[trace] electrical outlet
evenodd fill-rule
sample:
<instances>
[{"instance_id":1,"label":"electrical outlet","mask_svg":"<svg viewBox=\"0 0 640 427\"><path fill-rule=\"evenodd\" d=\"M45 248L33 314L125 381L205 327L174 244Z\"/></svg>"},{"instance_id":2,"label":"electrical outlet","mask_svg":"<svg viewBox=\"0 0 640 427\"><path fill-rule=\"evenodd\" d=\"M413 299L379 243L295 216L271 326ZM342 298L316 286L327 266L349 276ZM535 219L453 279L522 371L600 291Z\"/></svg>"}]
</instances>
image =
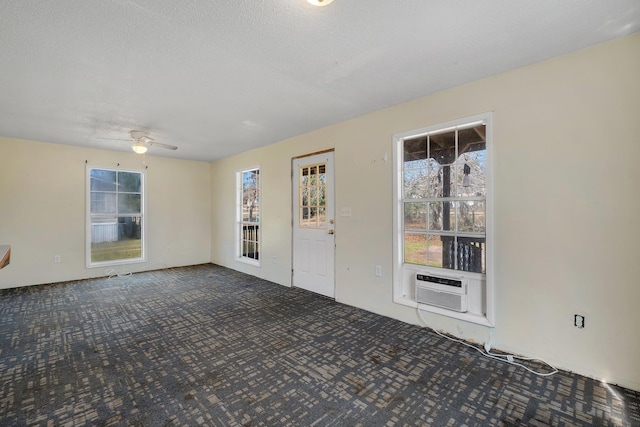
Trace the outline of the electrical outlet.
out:
<instances>
[{"instance_id":1,"label":"electrical outlet","mask_svg":"<svg viewBox=\"0 0 640 427\"><path fill-rule=\"evenodd\" d=\"M574 326L578 328L583 329L585 326L585 318L583 315L575 314L574 317Z\"/></svg>"},{"instance_id":2,"label":"electrical outlet","mask_svg":"<svg viewBox=\"0 0 640 427\"><path fill-rule=\"evenodd\" d=\"M54 263L60 263L61 261L61 256L59 255L55 255L54 258Z\"/></svg>"},{"instance_id":3,"label":"electrical outlet","mask_svg":"<svg viewBox=\"0 0 640 427\"><path fill-rule=\"evenodd\" d=\"M375 274L377 277L381 277L382 275L382 269L380 265L376 265L375 270Z\"/></svg>"}]
</instances>

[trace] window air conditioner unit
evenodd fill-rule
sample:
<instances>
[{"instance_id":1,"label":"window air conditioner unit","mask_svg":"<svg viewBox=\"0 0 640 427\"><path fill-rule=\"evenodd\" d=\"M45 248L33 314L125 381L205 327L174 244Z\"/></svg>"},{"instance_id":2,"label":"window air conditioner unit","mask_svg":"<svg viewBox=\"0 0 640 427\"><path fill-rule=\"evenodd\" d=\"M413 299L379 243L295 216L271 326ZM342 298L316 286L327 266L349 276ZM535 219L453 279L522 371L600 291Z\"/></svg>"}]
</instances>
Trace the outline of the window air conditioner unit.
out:
<instances>
[{"instance_id":1,"label":"window air conditioner unit","mask_svg":"<svg viewBox=\"0 0 640 427\"><path fill-rule=\"evenodd\" d=\"M468 281L462 277L453 278L428 274L419 273L415 275L416 297L416 301L421 304L425 304L439 307L459 312L468 312Z\"/></svg>"}]
</instances>

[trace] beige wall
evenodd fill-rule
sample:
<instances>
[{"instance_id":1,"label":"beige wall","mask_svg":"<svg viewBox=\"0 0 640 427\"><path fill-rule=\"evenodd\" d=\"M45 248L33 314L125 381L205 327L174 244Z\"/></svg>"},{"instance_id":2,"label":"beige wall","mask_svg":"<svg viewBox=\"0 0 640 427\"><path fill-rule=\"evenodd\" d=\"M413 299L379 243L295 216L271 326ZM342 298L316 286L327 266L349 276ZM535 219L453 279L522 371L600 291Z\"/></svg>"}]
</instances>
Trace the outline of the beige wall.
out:
<instances>
[{"instance_id":1,"label":"beige wall","mask_svg":"<svg viewBox=\"0 0 640 427\"><path fill-rule=\"evenodd\" d=\"M56 282L105 275L105 268L85 269L85 160L92 166L104 167L143 168L142 158L133 154L19 140L0 138L0 243L12 245L11 264L0 271L0 288ZM210 186L210 163L178 160L146 156L147 174L147 262L116 267L117 271L139 271L167 267L210 262L211 187ZM54 264L54 255L60 255L62 263Z\"/></svg>"},{"instance_id":2,"label":"beige wall","mask_svg":"<svg viewBox=\"0 0 640 427\"><path fill-rule=\"evenodd\" d=\"M211 164L148 156L148 262L118 269L135 271L211 261L285 285L290 285L291 257L291 157L335 147L336 159L336 300L411 323L419 323L414 310L392 302L392 174L391 135L487 111L494 111L496 326L492 332L494 347L544 359L563 368L640 390L640 339L636 328L640 321L640 264L635 243L640 241L638 185L640 181L640 119L640 34L422 98ZM104 275L103 269L86 269L84 256L85 220L85 160L97 166L139 167L140 158L132 154L0 138L0 244L12 244L12 263L0 272L0 288L62 281ZM262 266L258 268L234 261L235 171L258 165L262 167ZM428 314L431 325L467 339L486 342L489 329ZM586 329L580 330L572 326L573 313L586 315ZM351 207L352 217L339 217L340 207ZM375 265L382 265L383 277L375 277ZM61 264L53 264L54 254L62 256Z\"/></svg>"},{"instance_id":3,"label":"beige wall","mask_svg":"<svg viewBox=\"0 0 640 427\"><path fill-rule=\"evenodd\" d=\"M488 111L494 111L495 243L496 326L492 332L494 347L530 356L536 356L567 369L640 390L640 336L636 330L640 322L640 262L636 260L640 238L638 185L640 181L640 84L640 33L635 35L442 92L213 163L212 168L212 261L289 286L291 266L291 222L290 169L291 157L328 148L336 148L336 300L408 322L418 323L415 310L392 303L392 176L391 135ZM257 165L262 167L262 224L263 230L262 267L258 268L234 261L235 171ZM491 331L483 327L429 314L431 325L467 339L486 342ZM586 315L586 329L573 327L573 313ZM340 207L352 207L352 217L339 217ZM382 265L383 277L375 277L375 265Z\"/></svg>"}]
</instances>

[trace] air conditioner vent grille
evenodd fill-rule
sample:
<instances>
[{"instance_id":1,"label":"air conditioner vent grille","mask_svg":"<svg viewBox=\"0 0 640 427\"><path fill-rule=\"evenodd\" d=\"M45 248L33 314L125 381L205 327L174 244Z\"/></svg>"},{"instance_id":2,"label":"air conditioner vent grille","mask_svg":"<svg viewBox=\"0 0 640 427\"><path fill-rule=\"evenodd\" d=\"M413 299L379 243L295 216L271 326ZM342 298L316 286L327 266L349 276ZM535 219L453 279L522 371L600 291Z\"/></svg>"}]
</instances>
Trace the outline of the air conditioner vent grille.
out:
<instances>
[{"instance_id":1,"label":"air conditioner vent grille","mask_svg":"<svg viewBox=\"0 0 640 427\"><path fill-rule=\"evenodd\" d=\"M418 303L430 305L447 309L459 312L468 312L467 282L460 280L421 274L417 274L415 279L416 293L416 300Z\"/></svg>"}]
</instances>

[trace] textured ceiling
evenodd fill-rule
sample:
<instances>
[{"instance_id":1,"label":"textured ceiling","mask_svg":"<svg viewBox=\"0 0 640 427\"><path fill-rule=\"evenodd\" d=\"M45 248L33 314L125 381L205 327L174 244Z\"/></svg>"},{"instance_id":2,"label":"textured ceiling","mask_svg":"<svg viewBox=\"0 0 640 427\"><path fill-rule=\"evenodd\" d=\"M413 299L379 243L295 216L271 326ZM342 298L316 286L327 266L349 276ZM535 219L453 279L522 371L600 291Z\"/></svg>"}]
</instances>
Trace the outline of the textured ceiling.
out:
<instances>
[{"instance_id":1,"label":"textured ceiling","mask_svg":"<svg viewBox=\"0 0 640 427\"><path fill-rule=\"evenodd\" d=\"M313 7L303 0L0 0L0 136L127 151L129 130L144 129L159 142L179 146L176 152L152 146L150 154L209 161L275 142L418 97L636 32L640 29L640 2L636 0L336 0L326 7Z\"/></svg>"}]
</instances>

